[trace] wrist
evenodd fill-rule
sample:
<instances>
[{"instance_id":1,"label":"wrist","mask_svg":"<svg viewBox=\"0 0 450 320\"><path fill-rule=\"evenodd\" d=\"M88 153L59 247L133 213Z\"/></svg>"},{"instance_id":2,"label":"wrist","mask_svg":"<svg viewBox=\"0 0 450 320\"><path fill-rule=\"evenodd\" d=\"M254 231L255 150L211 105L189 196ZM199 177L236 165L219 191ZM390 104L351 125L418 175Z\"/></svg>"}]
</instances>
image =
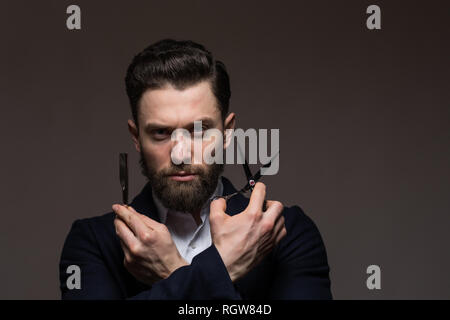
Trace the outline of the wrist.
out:
<instances>
[{"instance_id":1,"label":"wrist","mask_svg":"<svg viewBox=\"0 0 450 320\"><path fill-rule=\"evenodd\" d=\"M235 264L231 258L230 252L229 252L224 248L217 244L215 244L217 250L221 258L223 263L226 268L230 278L232 282L236 281L239 277L239 274Z\"/></svg>"},{"instance_id":2,"label":"wrist","mask_svg":"<svg viewBox=\"0 0 450 320\"><path fill-rule=\"evenodd\" d=\"M181 256L177 263L174 267L172 272L176 270L181 267L189 265L189 263L183 258Z\"/></svg>"},{"instance_id":3,"label":"wrist","mask_svg":"<svg viewBox=\"0 0 450 320\"><path fill-rule=\"evenodd\" d=\"M168 273L166 277L165 278L169 277L170 275L178 269L184 266L190 265L189 264L185 259L181 257L175 262L174 262L168 270Z\"/></svg>"}]
</instances>

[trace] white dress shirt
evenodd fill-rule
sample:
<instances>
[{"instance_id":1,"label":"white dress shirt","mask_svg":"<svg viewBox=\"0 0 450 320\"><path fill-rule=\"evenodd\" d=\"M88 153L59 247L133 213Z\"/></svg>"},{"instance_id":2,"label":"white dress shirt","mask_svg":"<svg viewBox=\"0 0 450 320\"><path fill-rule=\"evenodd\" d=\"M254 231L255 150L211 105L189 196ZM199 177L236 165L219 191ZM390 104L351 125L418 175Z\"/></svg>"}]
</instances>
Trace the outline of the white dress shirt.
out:
<instances>
[{"instance_id":1,"label":"white dress shirt","mask_svg":"<svg viewBox=\"0 0 450 320\"><path fill-rule=\"evenodd\" d=\"M156 196L153 190L153 197L161 223L166 225L179 252L184 259L190 264L193 258L198 254L211 246L212 241L211 236L209 219L210 205L211 199L217 196L221 196L223 193L223 185L220 177L214 193L209 199L200 212L201 224L198 226L191 213L174 211L166 208Z\"/></svg>"}]
</instances>

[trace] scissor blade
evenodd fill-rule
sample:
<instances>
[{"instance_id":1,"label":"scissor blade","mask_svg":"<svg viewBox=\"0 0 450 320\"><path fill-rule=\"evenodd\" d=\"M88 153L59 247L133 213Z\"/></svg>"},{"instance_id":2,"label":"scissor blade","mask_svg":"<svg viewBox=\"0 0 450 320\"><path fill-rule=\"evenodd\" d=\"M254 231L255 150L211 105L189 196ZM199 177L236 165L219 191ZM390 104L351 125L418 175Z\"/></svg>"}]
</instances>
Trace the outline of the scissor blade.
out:
<instances>
[{"instance_id":1,"label":"scissor blade","mask_svg":"<svg viewBox=\"0 0 450 320\"><path fill-rule=\"evenodd\" d=\"M247 178L247 182L252 179L253 179L253 174L252 174L247 161L245 158L244 161L243 167Z\"/></svg>"},{"instance_id":2,"label":"scissor blade","mask_svg":"<svg viewBox=\"0 0 450 320\"><path fill-rule=\"evenodd\" d=\"M128 178L127 157L127 153L120 153L119 160L119 168L120 182L122 190L122 196L123 204L127 205L128 203Z\"/></svg>"},{"instance_id":3,"label":"scissor blade","mask_svg":"<svg viewBox=\"0 0 450 320\"><path fill-rule=\"evenodd\" d=\"M248 183L251 178L252 180L253 175L250 169L246 158L244 153L243 152L239 143L237 143L238 149L240 153L240 154L244 161L243 166L244 170L247 180Z\"/></svg>"}]
</instances>

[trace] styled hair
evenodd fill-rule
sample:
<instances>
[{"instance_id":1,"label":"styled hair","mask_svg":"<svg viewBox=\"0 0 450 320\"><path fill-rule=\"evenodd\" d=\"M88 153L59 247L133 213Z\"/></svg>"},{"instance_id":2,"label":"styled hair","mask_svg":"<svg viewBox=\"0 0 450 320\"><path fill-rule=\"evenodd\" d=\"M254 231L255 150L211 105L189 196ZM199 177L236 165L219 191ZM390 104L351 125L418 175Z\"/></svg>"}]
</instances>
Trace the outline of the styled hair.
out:
<instances>
[{"instance_id":1,"label":"styled hair","mask_svg":"<svg viewBox=\"0 0 450 320\"><path fill-rule=\"evenodd\" d=\"M135 56L128 67L125 79L126 89L130 104L133 118L138 127L138 109L140 100L142 96L147 89L156 89L161 88L168 84L172 85L179 91L205 80L210 82L213 93L217 100L217 105L221 112L222 120L224 120L228 112L231 93L229 77L225 66L221 61L215 60L211 53L203 46L192 41L179 41L171 39L163 39L147 47Z\"/></svg>"}]
</instances>

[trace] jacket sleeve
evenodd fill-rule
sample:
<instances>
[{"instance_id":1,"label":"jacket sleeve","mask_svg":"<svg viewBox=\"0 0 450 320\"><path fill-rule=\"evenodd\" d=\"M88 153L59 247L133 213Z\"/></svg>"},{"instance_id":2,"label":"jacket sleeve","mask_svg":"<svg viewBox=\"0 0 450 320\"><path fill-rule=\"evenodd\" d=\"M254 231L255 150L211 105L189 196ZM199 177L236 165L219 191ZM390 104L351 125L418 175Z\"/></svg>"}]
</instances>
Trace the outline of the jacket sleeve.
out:
<instances>
[{"instance_id":1,"label":"jacket sleeve","mask_svg":"<svg viewBox=\"0 0 450 320\"><path fill-rule=\"evenodd\" d=\"M306 299L311 300L328 299L332 299L326 250L319 231L313 221L297 206L293 206L286 210L285 219L285 223L287 230L287 234L285 238L281 240L275 251L276 263L276 268L275 275L270 296L271 299Z\"/></svg>"},{"instance_id":2,"label":"jacket sleeve","mask_svg":"<svg viewBox=\"0 0 450 320\"><path fill-rule=\"evenodd\" d=\"M59 267L60 275L60 287L63 299L128 299L151 300L174 299L178 300L189 299L241 299L231 280L220 256L214 244L196 256L192 261L191 265L182 267L173 272L168 278L154 283L152 287L132 297L124 296L125 289L121 287L106 264L98 244L87 220L77 220L73 224L64 244ZM67 281L70 275L65 272L70 265L76 265L80 267L81 273L81 289L68 289Z\"/></svg>"},{"instance_id":3,"label":"jacket sleeve","mask_svg":"<svg viewBox=\"0 0 450 320\"><path fill-rule=\"evenodd\" d=\"M225 266L214 244L193 258L191 265L182 267L173 272L168 278L155 283L150 290L145 291L131 298L140 300L151 299L225 299L240 300L241 297L230 278Z\"/></svg>"}]
</instances>

